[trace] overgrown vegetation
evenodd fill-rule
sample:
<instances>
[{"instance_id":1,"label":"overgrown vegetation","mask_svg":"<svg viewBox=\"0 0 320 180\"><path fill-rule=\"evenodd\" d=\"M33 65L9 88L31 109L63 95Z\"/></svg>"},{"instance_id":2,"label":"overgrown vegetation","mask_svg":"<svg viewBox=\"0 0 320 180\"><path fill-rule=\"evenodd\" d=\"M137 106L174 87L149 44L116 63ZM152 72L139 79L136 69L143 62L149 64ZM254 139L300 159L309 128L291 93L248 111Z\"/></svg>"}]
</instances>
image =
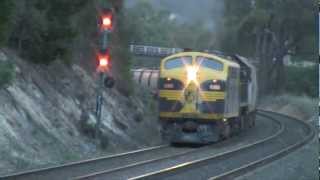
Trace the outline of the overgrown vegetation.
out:
<instances>
[{"instance_id":1,"label":"overgrown vegetation","mask_svg":"<svg viewBox=\"0 0 320 180\"><path fill-rule=\"evenodd\" d=\"M60 59L66 62L70 62L71 58L70 46L71 46L76 34L75 28L71 20L72 15L79 11L84 6L87 1L83 0L72 1L54 0L50 1L40 0L22 0L20 1L14 1L14 16L12 19L12 23L11 32L9 36L9 44L12 48L17 49L21 56L33 62L37 63L48 64L56 59Z\"/></svg>"},{"instance_id":2,"label":"overgrown vegetation","mask_svg":"<svg viewBox=\"0 0 320 180\"><path fill-rule=\"evenodd\" d=\"M205 23L201 22L189 23L191 22L179 22L171 18L172 12L163 9L159 9L155 8L147 1L139 1L136 5L127 10L126 14L127 18L127 23L131 30L131 42L139 44L143 44L159 46L170 47L188 48L197 49L210 49L212 46L212 40L210 36L210 31L205 28Z\"/></svg>"},{"instance_id":3,"label":"overgrown vegetation","mask_svg":"<svg viewBox=\"0 0 320 180\"><path fill-rule=\"evenodd\" d=\"M279 93L285 89L289 73L286 73L286 69L284 65L283 58L290 53L299 56L309 56L303 60L311 59L315 61L317 51L315 47L316 41L316 31L315 33L316 22L314 18L317 14L315 0L302 1L298 0L245 0L241 1L225 0L225 6L224 21L221 27L221 36L222 50L233 53L240 53L246 56L253 57L259 61L259 68L260 94Z\"/></svg>"},{"instance_id":4,"label":"overgrown vegetation","mask_svg":"<svg viewBox=\"0 0 320 180\"><path fill-rule=\"evenodd\" d=\"M287 82L285 87L285 91L288 92L292 93L296 95L307 95L313 97L318 97L318 89L317 78L318 70L317 66L311 67L304 67L306 68L301 67L297 67L291 66L293 67L288 67L286 68L287 76Z\"/></svg>"},{"instance_id":5,"label":"overgrown vegetation","mask_svg":"<svg viewBox=\"0 0 320 180\"><path fill-rule=\"evenodd\" d=\"M4 87L9 84L11 83L15 76L14 67L14 65L8 62L0 62L0 88Z\"/></svg>"},{"instance_id":6,"label":"overgrown vegetation","mask_svg":"<svg viewBox=\"0 0 320 180\"><path fill-rule=\"evenodd\" d=\"M81 36L92 40L82 47L82 51L90 51L96 29L87 27L94 27L97 12L105 7L114 7L116 11L116 17L117 23L115 31L112 36L112 57L113 73L117 80L117 86L120 91L129 95L132 88L130 73L132 58L128 50L128 45L132 43L171 47L190 48L197 50L211 49L220 50L229 54L237 53L249 57L253 57L259 61L259 78L261 94L277 93L292 89L293 76L301 79L296 81L305 81L299 77L294 76L294 70L284 68L283 57L289 53L297 56L304 57L303 60L315 60L316 49L314 48L316 38L314 18L316 14L316 0L303 1L297 0L244 0L240 1L226 0L218 2L224 4L218 12L212 12L212 23L207 20L177 20L174 13L167 10L153 7L149 1L140 1L130 8L124 8L122 0L103 0L93 1L79 0L75 1L55 0L50 1L40 0L22 0L18 1L2 0L0 4L0 42L8 42L10 46L18 51L22 57L37 63L48 64L58 58L70 63L73 53L73 41ZM85 11L85 20L74 21L81 11ZM305 94L312 95L316 93L314 88L309 88ZM207 28L210 23L215 25L213 29ZM313 78L306 84L312 84ZM210 1L209 6L215 6Z\"/></svg>"},{"instance_id":7,"label":"overgrown vegetation","mask_svg":"<svg viewBox=\"0 0 320 180\"><path fill-rule=\"evenodd\" d=\"M304 1L296 0L246 0L240 1L228 0L224 0L223 13L219 18L213 18L212 22L191 21L181 22L171 19L172 13L168 11L155 8L147 1L141 1L127 11L130 20L129 22L131 29L132 42L139 44L186 48L186 47L198 50L210 49L219 50L229 54L237 53L247 57L253 58L259 61L259 78L261 95L281 93L285 90L291 90L292 84L285 84L291 81L293 72L288 72L284 65L283 59L287 54L303 57L303 60L315 61L316 54L315 43L316 38L314 17L316 16L315 0ZM308 81L308 84L315 84L314 78L306 80L301 76L293 76L301 81ZM307 89L305 94L312 95L316 93L315 88ZM207 23L213 23L217 27L212 30L206 27ZM308 74L314 74L316 69L308 69L313 71ZM303 89L297 90L302 93Z\"/></svg>"},{"instance_id":8,"label":"overgrown vegetation","mask_svg":"<svg viewBox=\"0 0 320 180\"><path fill-rule=\"evenodd\" d=\"M129 45L132 37L130 25L126 22L131 21L123 14L126 13L122 10L119 10L117 14L117 25L112 37L111 45L112 64L113 75L117 80L116 86L119 91L123 94L127 96L132 94L133 90L133 85L131 79L131 67L132 57L129 51Z\"/></svg>"},{"instance_id":9,"label":"overgrown vegetation","mask_svg":"<svg viewBox=\"0 0 320 180\"><path fill-rule=\"evenodd\" d=\"M10 0L1 0L0 3L0 46L6 43L8 30L9 30L9 24L10 20L9 19L11 15L12 11L12 1Z\"/></svg>"}]
</instances>

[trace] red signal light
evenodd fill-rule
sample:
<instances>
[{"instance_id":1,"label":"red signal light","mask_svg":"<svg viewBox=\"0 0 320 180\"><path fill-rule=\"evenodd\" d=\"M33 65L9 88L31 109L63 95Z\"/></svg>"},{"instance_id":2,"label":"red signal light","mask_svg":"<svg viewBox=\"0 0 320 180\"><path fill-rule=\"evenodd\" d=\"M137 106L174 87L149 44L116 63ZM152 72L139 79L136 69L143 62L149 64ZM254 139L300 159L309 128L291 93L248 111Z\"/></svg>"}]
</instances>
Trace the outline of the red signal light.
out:
<instances>
[{"instance_id":1,"label":"red signal light","mask_svg":"<svg viewBox=\"0 0 320 180\"><path fill-rule=\"evenodd\" d=\"M112 22L111 19L111 17L103 17L102 25L103 24L105 26L111 26Z\"/></svg>"},{"instance_id":2,"label":"red signal light","mask_svg":"<svg viewBox=\"0 0 320 180\"><path fill-rule=\"evenodd\" d=\"M107 30L111 30L112 28L112 15L107 15L109 16L103 16L102 19L102 29Z\"/></svg>"},{"instance_id":3,"label":"red signal light","mask_svg":"<svg viewBox=\"0 0 320 180\"><path fill-rule=\"evenodd\" d=\"M108 59L106 58L101 58L99 61L99 66L102 67L108 66Z\"/></svg>"},{"instance_id":4,"label":"red signal light","mask_svg":"<svg viewBox=\"0 0 320 180\"><path fill-rule=\"evenodd\" d=\"M102 11L101 9L99 21L99 25L102 31L106 30L111 31L113 27L113 10L111 9L103 9Z\"/></svg>"},{"instance_id":5,"label":"red signal light","mask_svg":"<svg viewBox=\"0 0 320 180\"><path fill-rule=\"evenodd\" d=\"M109 58L110 60L109 55L105 55L103 56L99 56L99 60L98 58L99 62L99 67L104 68L108 67L109 63Z\"/></svg>"}]
</instances>

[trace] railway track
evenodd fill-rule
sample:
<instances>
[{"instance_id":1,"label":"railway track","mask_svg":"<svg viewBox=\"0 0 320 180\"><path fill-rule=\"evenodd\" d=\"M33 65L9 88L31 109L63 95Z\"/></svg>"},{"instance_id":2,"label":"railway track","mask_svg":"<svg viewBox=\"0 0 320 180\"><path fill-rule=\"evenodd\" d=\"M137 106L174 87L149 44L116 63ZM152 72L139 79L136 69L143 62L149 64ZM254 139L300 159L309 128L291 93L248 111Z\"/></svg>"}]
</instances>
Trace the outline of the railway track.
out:
<instances>
[{"instance_id":1,"label":"railway track","mask_svg":"<svg viewBox=\"0 0 320 180\"><path fill-rule=\"evenodd\" d=\"M301 141L298 141L276 152L255 161L246 164L241 166L241 167L235 169L227 172L221 175L215 176L210 178L210 180L221 179L232 179L237 176L244 174L257 168L262 166L267 163L280 158L301 147L306 144L313 139L313 138L315 134L311 126L308 124L299 120L295 120L295 121L304 125L305 127L305 132L307 132L306 136L302 137ZM292 118L281 114L273 113L277 115L274 115L277 116L282 116L289 119L293 119Z\"/></svg>"},{"instance_id":2,"label":"railway track","mask_svg":"<svg viewBox=\"0 0 320 180\"><path fill-rule=\"evenodd\" d=\"M127 153L84 161L40 170L27 172L5 177L5 179L22 179L26 180L30 179L35 180L39 179L43 180L48 179L129 179L229 179L244 173L280 157L300 147L307 142L314 134L308 125L294 119L277 114L270 114L270 112L259 112L259 120L256 128L225 141L212 145L199 148L191 148L187 147L181 148L171 147L167 145L144 149Z\"/></svg>"},{"instance_id":3,"label":"railway track","mask_svg":"<svg viewBox=\"0 0 320 180\"><path fill-rule=\"evenodd\" d=\"M172 157L169 159L163 159L125 167L112 171L103 171L76 178L81 180L88 179L144 179L233 179L234 177L256 168L264 164L281 157L307 143L314 135L312 128L307 124L298 120L274 113L266 112L259 112L259 116L273 121L279 124L280 127L278 131L272 135L256 141L252 143L241 146L237 148L219 153L213 153L212 148L204 149L198 151Z\"/></svg>"},{"instance_id":4,"label":"railway track","mask_svg":"<svg viewBox=\"0 0 320 180\"><path fill-rule=\"evenodd\" d=\"M171 147L168 145L162 145L160 146L152 147L115 155L86 160L54 167L46 168L24 172L17 174L9 175L4 177L0 177L0 179L13 180L35 180L58 179L70 179L70 178L99 171L110 169L115 169L119 167L123 167L129 164L133 164L139 162L145 161L148 159L156 158L160 158L169 154L176 154L188 152L194 150L193 148L184 148L178 149Z\"/></svg>"}]
</instances>

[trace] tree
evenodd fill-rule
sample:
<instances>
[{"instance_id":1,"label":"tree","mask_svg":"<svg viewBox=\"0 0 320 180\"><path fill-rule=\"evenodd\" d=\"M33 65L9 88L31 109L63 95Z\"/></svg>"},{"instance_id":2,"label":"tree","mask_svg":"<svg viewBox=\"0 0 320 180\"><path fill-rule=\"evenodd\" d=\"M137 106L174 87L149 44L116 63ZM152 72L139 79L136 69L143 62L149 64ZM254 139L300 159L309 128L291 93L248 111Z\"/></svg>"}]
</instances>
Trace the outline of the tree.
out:
<instances>
[{"instance_id":1,"label":"tree","mask_svg":"<svg viewBox=\"0 0 320 180\"><path fill-rule=\"evenodd\" d=\"M10 17L12 12L13 6L12 1L8 0L1 0L0 3L0 45L1 45L5 43L7 39L7 35L9 28L10 21Z\"/></svg>"},{"instance_id":2,"label":"tree","mask_svg":"<svg viewBox=\"0 0 320 180\"><path fill-rule=\"evenodd\" d=\"M61 59L65 61L70 61L70 46L76 35L73 25L70 19L72 15L80 10L84 6L87 1L83 0L74 1L54 0L50 1L40 0L21 0L14 5L16 5L12 30L9 39L11 47L18 49L18 51L23 57L36 63L41 63L48 64L57 59Z\"/></svg>"},{"instance_id":3,"label":"tree","mask_svg":"<svg viewBox=\"0 0 320 180\"><path fill-rule=\"evenodd\" d=\"M307 53L313 55L316 51L314 47L316 37L315 28L315 23L316 9L314 0L303 1L297 0L261 0L236 2L231 0L227 0L226 3L225 19L223 29L229 29L223 33L221 40L222 49L229 51L236 52L249 56L254 57L259 60L259 78L261 94L265 94L269 93L282 91L286 83L286 70L283 61L284 56L290 53L294 53L298 55Z\"/></svg>"}]
</instances>

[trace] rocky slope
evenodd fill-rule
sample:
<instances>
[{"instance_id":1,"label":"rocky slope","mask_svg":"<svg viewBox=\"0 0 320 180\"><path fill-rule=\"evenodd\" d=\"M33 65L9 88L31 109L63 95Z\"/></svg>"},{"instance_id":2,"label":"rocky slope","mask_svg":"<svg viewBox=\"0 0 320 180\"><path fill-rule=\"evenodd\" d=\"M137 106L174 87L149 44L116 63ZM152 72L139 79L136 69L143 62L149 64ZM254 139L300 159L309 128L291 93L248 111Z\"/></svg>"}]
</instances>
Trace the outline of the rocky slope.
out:
<instances>
[{"instance_id":1,"label":"rocky slope","mask_svg":"<svg viewBox=\"0 0 320 180\"><path fill-rule=\"evenodd\" d=\"M102 119L102 137L97 144L92 137L92 128L95 123L94 112L95 102L95 76L86 71L79 65L74 64L69 66L56 62L49 66L30 64L16 56L9 49L1 49L0 54L0 62L8 61L14 64L16 77L9 86L0 88L0 175L28 169L35 168L72 161L105 154L117 153L141 147L160 144L160 138L158 133L156 120L154 116L155 110L155 105L150 96L145 92L140 90L135 95L128 97L123 96L115 90L107 90L103 93L105 98Z\"/></svg>"}]
</instances>

